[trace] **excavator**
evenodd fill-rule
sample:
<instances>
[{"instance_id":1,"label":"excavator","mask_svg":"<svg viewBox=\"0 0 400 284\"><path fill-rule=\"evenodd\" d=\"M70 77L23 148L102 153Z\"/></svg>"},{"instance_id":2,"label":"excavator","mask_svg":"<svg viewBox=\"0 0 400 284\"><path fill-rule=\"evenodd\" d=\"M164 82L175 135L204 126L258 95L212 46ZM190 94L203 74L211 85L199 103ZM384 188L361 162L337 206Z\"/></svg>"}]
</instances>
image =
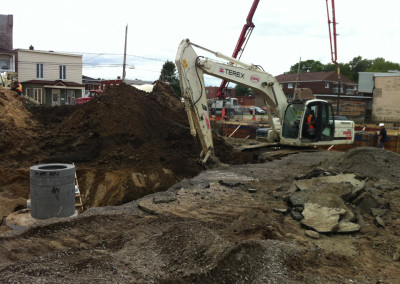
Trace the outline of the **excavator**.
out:
<instances>
[{"instance_id":1,"label":"excavator","mask_svg":"<svg viewBox=\"0 0 400 284\"><path fill-rule=\"evenodd\" d=\"M271 127L266 136L268 142L280 145L304 147L309 146L328 146L342 144L352 144L354 140L354 121L348 121L335 120L332 105L325 100L315 99L293 99L289 103L279 83L273 76L266 72L259 66L242 62L219 52L215 52L192 42L188 39L183 39L179 45L175 61L179 75L180 85L190 126L191 133L194 137L198 136L202 146L199 162L206 164L208 159L214 156L214 148L205 88L204 74L215 77L247 87L253 90L255 94L261 96L266 104L267 114ZM196 54L195 48L211 54L215 57L222 58L223 62ZM314 113L314 132L310 132L308 121L309 114Z\"/></svg>"}]
</instances>

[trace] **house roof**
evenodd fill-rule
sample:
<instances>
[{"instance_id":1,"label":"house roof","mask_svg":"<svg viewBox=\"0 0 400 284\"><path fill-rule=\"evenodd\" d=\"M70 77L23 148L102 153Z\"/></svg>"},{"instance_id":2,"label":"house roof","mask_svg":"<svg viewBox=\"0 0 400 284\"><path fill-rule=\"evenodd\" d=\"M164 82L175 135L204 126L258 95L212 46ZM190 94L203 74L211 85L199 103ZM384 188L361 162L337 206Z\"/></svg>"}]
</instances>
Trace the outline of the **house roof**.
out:
<instances>
[{"instance_id":1,"label":"house roof","mask_svg":"<svg viewBox=\"0 0 400 284\"><path fill-rule=\"evenodd\" d=\"M14 49L15 52L23 52L36 53L49 54L53 54L67 56L78 57L82 57L84 56L80 54L76 54L61 52L56 52L49 50L51 51L35 50L25 49L17 48L19 49Z\"/></svg>"},{"instance_id":2,"label":"house roof","mask_svg":"<svg viewBox=\"0 0 400 284\"><path fill-rule=\"evenodd\" d=\"M313 72L301 73L300 72L298 81L300 82L311 81L326 81L337 82L337 79L338 80L336 71L330 71L328 72ZM281 83L286 82L295 82L297 79L297 73L292 73L288 74L283 74L276 76L275 77L277 81ZM342 82L355 84L355 83L346 77L342 75L341 76L341 80Z\"/></svg>"},{"instance_id":3,"label":"house roof","mask_svg":"<svg viewBox=\"0 0 400 284\"><path fill-rule=\"evenodd\" d=\"M78 83L65 81L59 80L52 81L44 80L31 80L22 82L20 83L24 84L29 84L46 85L57 86L76 87L83 87L84 85Z\"/></svg>"}]
</instances>

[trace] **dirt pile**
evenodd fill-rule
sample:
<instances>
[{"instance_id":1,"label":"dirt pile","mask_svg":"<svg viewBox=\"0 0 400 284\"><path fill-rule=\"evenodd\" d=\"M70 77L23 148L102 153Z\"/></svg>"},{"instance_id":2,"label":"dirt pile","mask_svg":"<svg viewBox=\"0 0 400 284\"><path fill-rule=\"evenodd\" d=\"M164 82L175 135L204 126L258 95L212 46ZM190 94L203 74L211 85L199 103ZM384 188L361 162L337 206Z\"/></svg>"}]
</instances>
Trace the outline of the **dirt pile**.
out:
<instances>
[{"instance_id":1,"label":"dirt pile","mask_svg":"<svg viewBox=\"0 0 400 284\"><path fill-rule=\"evenodd\" d=\"M35 144L36 138L36 131L38 124L31 114L26 108L22 100L17 97L16 92L4 89L0 89L0 164L4 166L16 163L23 161L32 150Z\"/></svg>"},{"instance_id":2,"label":"dirt pile","mask_svg":"<svg viewBox=\"0 0 400 284\"><path fill-rule=\"evenodd\" d=\"M330 160L325 163L324 166L345 172L354 172L377 179L384 179L398 182L400 179L400 157L397 153L371 147L361 147L348 150L340 160Z\"/></svg>"},{"instance_id":3,"label":"dirt pile","mask_svg":"<svg viewBox=\"0 0 400 284\"><path fill-rule=\"evenodd\" d=\"M0 155L3 166L0 170L4 177L0 181L0 185L4 185L3 192L16 192L14 199L22 198L16 203L10 202L2 215L24 205L21 200L29 198L29 167L35 164L52 163L75 163L86 208L96 206L118 205L138 198L147 194L166 189L183 178L191 178L203 170L196 162L200 151L190 133L184 106L169 85L157 81L152 93L147 93L125 84L110 88L84 105L79 106L43 107L32 107L28 110L20 98L15 97L15 92L5 90L0 97L1 130L0 134L3 138L0 147ZM242 163L247 161L243 154L237 153L221 139L216 137L216 152L222 162L229 163Z\"/></svg>"}]
</instances>

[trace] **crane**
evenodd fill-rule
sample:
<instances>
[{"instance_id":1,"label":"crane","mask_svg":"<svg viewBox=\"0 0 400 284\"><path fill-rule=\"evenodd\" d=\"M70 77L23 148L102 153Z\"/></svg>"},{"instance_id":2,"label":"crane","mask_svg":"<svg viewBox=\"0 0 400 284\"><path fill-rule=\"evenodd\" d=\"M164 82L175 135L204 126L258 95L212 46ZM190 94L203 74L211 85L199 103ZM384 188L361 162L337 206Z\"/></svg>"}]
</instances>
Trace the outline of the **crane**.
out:
<instances>
[{"instance_id":1,"label":"crane","mask_svg":"<svg viewBox=\"0 0 400 284\"><path fill-rule=\"evenodd\" d=\"M254 1L247 17L245 25L243 27L237 43L232 55L232 58L236 58L240 59L246 45L255 26L253 22L252 23L252 19L256 10L260 0L254 0ZM228 82L225 80L223 80L218 90L217 94L217 98L222 98L226 97L224 93Z\"/></svg>"}]
</instances>

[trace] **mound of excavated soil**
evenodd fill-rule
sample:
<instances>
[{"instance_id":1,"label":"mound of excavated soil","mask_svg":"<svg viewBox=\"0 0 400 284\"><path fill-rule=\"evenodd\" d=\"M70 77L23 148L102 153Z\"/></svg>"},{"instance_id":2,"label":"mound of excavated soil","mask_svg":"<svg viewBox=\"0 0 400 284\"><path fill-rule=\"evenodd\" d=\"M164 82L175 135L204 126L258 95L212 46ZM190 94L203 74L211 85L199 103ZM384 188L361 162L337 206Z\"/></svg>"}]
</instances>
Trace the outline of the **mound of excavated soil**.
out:
<instances>
[{"instance_id":1,"label":"mound of excavated soil","mask_svg":"<svg viewBox=\"0 0 400 284\"><path fill-rule=\"evenodd\" d=\"M78 178L86 207L116 205L131 201L147 194L164 190L184 178L191 178L203 169L196 163L200 150L190 133L184 106L169 85L158 81L152 92L148 93L124 84L110 88L97 97L80 106L42 107L32 107L28 110L22 100L15 96L15 92L5 90L0 96L0 120L1 130L0 155L3 167L0 173L4 176L13 176L12 180L4 178L0 180L4 192L15 191L15 187L19 188L16 195L10 198L16 199L23 197L22 201L29 197L29 167L36 164L51 163L75 163L78 174ZM215 136L216 154L223 163L243 163L247 161L244 155L236 152L221 138ZM10 213L13 209L22 207L21 200L17 203L8 203L9 207L6 211ZM11 173L10 167L22 169Z\"/></svg>"},{"instance_id":2,"label":"mound of excavated soil","mask_svg":"<svg viewBox=\"0 0 400 284\"><path fill-rule=\"evenodd\" d=\"M0 89L0 165L6 166L10 166L10 161L12 164L21 162L32 149L33 145L35 145L36 136L35 129L39 126L37 122L26 108L22 100L16 96L16 92L4 89Z\"/></svg>"},{"instance_id":3,"label":"mound of excavated soil","mask_svg":"<svg viewBox=\"0 0 400 284\"><path fill-rule=\"evenodd\" d=\"M327 164L338 172L354 172L377 179L384 179L398 182L400 178L400 173L398 173L398 169L400 169L400 155L394 152L389 151L372 147L358 147L350 150L343 154L342 157L337 160L330 160Z\"/></svg>"}]
</instances>

